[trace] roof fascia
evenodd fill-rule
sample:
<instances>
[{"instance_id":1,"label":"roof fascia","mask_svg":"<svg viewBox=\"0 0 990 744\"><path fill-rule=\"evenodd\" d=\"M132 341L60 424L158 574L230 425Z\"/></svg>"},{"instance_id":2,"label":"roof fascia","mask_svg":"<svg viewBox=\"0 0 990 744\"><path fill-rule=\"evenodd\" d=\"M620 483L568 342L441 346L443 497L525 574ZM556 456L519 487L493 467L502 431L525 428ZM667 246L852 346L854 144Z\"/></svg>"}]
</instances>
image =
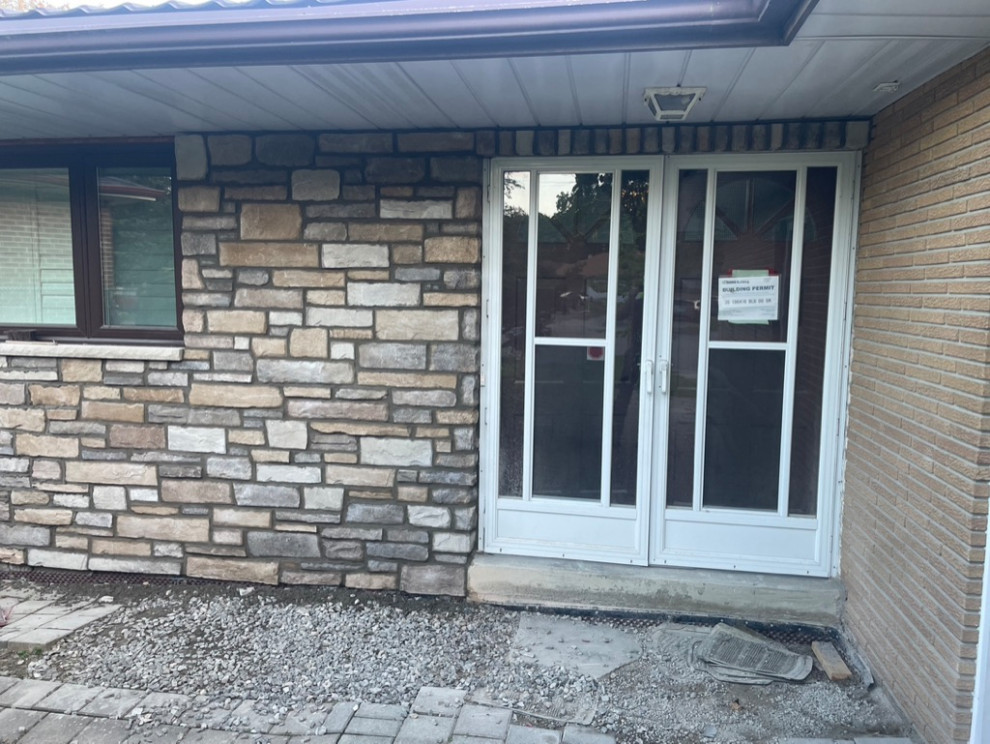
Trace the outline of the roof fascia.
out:
<instances>
[{"instance_id":1,"label":"roof fascia","mask_svg":"<svg viewBox=\"0 0 990 744\"><path fill-rule=\"evenodd\" d=\"M70 13L52 16L33 15L0 20L0 74L239 65L264 65L522 56L738 46L786 45L818 0L722 0L716 3L699 0L579 0L568 3L481 0L441 10L429 0L379 0L375 2L316 5L225 7L217 5L201 10L175 8L98 13Z\"/></svg>"}]
</instances>

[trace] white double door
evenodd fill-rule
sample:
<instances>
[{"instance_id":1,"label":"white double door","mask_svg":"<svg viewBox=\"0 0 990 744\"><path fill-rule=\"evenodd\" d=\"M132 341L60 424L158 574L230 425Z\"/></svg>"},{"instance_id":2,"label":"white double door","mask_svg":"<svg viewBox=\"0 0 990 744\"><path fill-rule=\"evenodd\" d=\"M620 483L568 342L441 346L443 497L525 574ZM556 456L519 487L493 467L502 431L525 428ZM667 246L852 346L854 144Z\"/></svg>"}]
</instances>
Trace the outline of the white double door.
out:
<instances>
[{"instance_id":1,"label":"white double door","mask_svg":"<svg viewBox=\"0 0 990 744\"><path fill-rule=\"evenodd\" d=\"M840 433L855 160L851 155L803 155L493 161L484 265L485 297L481 486L483 510L481 541L483 551L627 563L707 567L824 576L832 572Z\"/></svg>"}]
</instances>

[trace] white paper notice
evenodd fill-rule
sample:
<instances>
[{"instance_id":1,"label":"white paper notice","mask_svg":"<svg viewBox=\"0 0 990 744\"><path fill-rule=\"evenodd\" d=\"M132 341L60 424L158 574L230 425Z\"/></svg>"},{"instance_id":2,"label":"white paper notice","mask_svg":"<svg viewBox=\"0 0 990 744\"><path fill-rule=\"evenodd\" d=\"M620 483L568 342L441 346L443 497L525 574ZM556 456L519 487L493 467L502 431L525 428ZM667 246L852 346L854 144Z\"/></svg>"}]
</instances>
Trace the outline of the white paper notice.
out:
<instances>
[{"instance_id":1,"label":"white paper notice","mask_svg":"<svg viewBox=\"0 0 990 744\"><path fill-rule=\"evenodd\" d=\"M764 275L760 276L742 276L718 277L718 320L739 323L761 323L778 320L780 275Z\"/></svg>"}]
</instances>

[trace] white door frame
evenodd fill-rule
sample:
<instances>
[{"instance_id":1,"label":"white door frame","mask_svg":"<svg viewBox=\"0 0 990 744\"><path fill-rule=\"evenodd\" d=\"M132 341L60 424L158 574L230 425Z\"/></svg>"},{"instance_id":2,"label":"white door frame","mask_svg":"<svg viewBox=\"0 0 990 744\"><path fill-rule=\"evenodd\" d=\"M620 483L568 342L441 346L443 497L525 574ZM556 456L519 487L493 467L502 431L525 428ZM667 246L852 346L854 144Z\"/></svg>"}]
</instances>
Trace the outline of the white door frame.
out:
<instances>
[{"instance_id":1,"label":"white door frame","mask_svg":"<svg viewBox=\"0 0 990 744\"><path fill-rule=\"evenodd\" d=\"M485 240L482 256L482 326L479 550L483 552L558 557L638 564L646 563L825 576L837 573L841 453L846 401L855 209L858 202L858 153L796 153L792 154L735 154L667 157L639 156L541 158L500 158L486 163L486 205L483 228ZM653 367L669 359L671 328L667 314L672 302L673 276L672 215L676 213L676 169L758 170L793 169L802 167L833 166L838 170L831 281L819 478L819 509L813 525L816 540L814 561L789 566L776 559L745 559L698 551L683 556L665 552L657 537L662 531L665 503L650 495L665 478L668 396L656 393L660 378ZM625 552L538 539L511 539L500 533L499 511L516 510L523 519L527 513L553 513L566 533L569 517L596 516L594 505L498 501L498 397L501 333L498 325L501 277L500 250L501 244L502 173L508 170L576 170L650 170L652 175L649 207L641 380L642 398L653 397L641 406L640 479L635 545ZM761 523L766 517L726 509L732 523ZM780 526L786 515L773 515L766 526Z\"/></svg>"}]
</instances>

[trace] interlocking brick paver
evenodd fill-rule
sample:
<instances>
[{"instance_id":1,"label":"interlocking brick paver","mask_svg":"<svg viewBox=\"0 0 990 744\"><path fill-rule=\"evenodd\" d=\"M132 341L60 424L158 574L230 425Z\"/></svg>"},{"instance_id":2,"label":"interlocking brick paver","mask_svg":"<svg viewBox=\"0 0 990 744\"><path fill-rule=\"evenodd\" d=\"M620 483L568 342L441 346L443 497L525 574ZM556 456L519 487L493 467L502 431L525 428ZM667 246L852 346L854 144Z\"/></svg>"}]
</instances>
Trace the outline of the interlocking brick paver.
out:
<instances>
[{"instance_id":1,"label":"interlocking brick paver","mask_svg":"<svg viewBox=\"0 0 990 744\"><path fill-rule=\"evenodd\" d=\"M510 725L506 740L506 744L561 744L562 733L559 731L515 725Z\"/></svg>"},{"instance_id":2,"label":"interlocking brick paver","mask_svg":"<svg viewBox=\"0 0 990 744\"><path fill-rule=\"evenodd\" d=\"M47 715L43 712L19 709L5 709L0 712L0 731L3 737L12 744L17 741L31 728Z\"/></svg>"},{"instance_id":3,"label":"interlocking brick paver","mask_svg":"<svg viewBox=\"0 0 990 744\"><path fill-rule=\"evenodd\" d=\"M412 712L428 715L448 716L455 717L464 703L466 691L435 687L423 687L419 691L412 705Z\"/></svg>"},{"instance_id":4,"label":"interlocking brick paver","mask_svg":"<svg viewBox=\"0 0 990 744\"><path fill-rule=\"evenodd\" d=\"M139 704L145 698L146 692L119 688L103 688L98 695L83 707L79 712L85 715L100 716L110 718L122 718Z\"/></svg>"},{"instance_id":5,"label":"interlocking brick paver","mask_svg":"<svg viewBox=\"0 0 990 744\"><path fill-rule=\"evenodd\" d=\"M450 717L419 715L407 717L403 723L395 740L395 744L444 744L452 734L455 719Z\"/></svg>"},{"instance_id":6,"label":"interlocking brick paver","mask_svg":"<svg viewBox=\"0 0 990 744\"><path fill-rule=\"evenodd\" d=\"M356 717L389 719L396 720L401 720L405 718L406 714L406 710L402 705L388 704L361 703L359 708L355 715Z\"/></svg>"},{"instance_id":7,"label":"interlocking brick paver","mask_svg":"<svg viewBox=\"0 0 990 744\"><path fill-rule=\"evenodd\" d=\"M118 744L126 739L130 732L131 722L119 720L99 719L90 719L91 723L78 734L74 740L75 744Z\"/></svg>"},{"instance_id":8,"label":"interlocking brick paver","mask_svg":"<svg viewBox=\"0 0 990 744\"><path fill-rule=\"evenodd\" d=\"M81 731L91 722L90 718L56 713L50 713L29 730L25 735L18 740L20 744L68 744L74 740L77 734Z\"/></svg>"},{"instance_id":9,"label":"interlocking brick paver","mask_svg":"<svg viewBox=\"0 0 990 744\"><path fill-rule=\"evenodd\" d=\"M615 744L615 737L600 732L592 728L572 724L568 724L563 730L562 744Z\"/></svg>"},{"instance_id":10,"label":"interlocking brick paver","mask_svg":"<svg viewBox=\"0 0 990 744\"><path fill-rule=\"evenodd\" d=\"M456 720L454 728L454 734L492 739L504 739L507 734L512 715L512 710L501 708L493 708L469 703L462 708Z\"/></svg>"},{"instance_id":11,"label":"interlocking brick paver","mask_svg":"<svg viewBox=\"0 0 990 744\"><path fill-rule=\"evenodd\" d=\"M36 703L32 707L36 709L60 713L73 713L79 711L102 692L103 688L75 684L65 683Z\"/></svg>"},{"instance_id":12,"label":"interlocking brick paver","mask_svg":"<svg viewBox=\"0 0 990 744\"><path fill-rule=\"evenodd\" d=\"M55 691L62 683L44 680L25 680L19 681L0 695L0 707L28 708Z\"/></svg>"},{"instance_id":13,"label":"interlocking brick paver","mask_svg":"<svg viewBox=\"0 0 990 744\"><path fill-rule=\"evenodd\" d=\"M355 716L346 727L345 733L350 734L392 738L398 733L402 721L390 718L367 718Z\"/></svg>"}]
</instances>

